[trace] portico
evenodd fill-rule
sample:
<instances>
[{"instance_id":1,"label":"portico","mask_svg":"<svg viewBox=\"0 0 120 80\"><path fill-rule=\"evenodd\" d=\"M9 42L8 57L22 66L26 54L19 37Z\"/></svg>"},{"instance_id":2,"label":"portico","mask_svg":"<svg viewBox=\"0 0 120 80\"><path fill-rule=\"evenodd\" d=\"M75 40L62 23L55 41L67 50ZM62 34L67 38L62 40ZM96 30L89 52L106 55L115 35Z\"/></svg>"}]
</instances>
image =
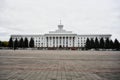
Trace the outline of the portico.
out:
<instances>
[{"instance_id":1,"label":"portico","mask_svg":"<svg viewBox=\"0 0 120 80\"><path fill-rule=\"evenodd\" d=\"M59 36L50 35L52 36L47 36L46 39L46 43L47 47L61 47L59 46L64 47L74 47L75 43L74 45L75 37L76 36L66 36L68 35L64 36L60 35L62 36L59 35Z\"/></svg>"},{"instance_id":2,"label":"portico","mask_svg":"<svg viewBox=\"0 0 120 80\"><path fill-rule=\"evenodd\" d=\"M58 29L55 31L51 31L47 34L45 34L46 39L47 43L46 41L47 45L46 43L47 47L74 47L75 43L74 44L75 38L75 37L78 35L71 32L73 31L67 31L63 29L63 24L62 26L61 21L59 26L58 24Z\"/></svg>"}]
</instances>

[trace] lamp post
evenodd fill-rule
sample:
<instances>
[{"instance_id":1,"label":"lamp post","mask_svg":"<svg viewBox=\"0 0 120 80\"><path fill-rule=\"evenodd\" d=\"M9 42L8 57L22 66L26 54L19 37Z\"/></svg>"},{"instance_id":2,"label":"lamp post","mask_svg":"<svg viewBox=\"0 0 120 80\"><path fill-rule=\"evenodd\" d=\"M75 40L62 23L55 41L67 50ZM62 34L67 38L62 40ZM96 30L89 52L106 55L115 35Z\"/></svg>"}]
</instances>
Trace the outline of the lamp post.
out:
<instances>
[{"instance_id":1,"label":"lamp post","mask_svg":"<svg viewBox=\"0 0 120 80\"><path fill-rule=\"evenodd\" d=\"M13 39L13 49L15 50L14 42L15 42Z\"/></svg>"}]
</instances>

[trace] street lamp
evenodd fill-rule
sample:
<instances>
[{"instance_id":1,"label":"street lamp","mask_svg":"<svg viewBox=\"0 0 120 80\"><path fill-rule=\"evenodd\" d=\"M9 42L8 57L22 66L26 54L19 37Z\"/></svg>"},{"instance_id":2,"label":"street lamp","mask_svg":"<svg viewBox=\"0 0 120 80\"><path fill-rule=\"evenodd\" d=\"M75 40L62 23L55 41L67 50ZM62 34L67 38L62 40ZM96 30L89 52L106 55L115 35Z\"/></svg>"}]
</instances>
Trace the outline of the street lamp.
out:
<instances>
[{"instance_id":1,"label":"street lamp","mask_svg":"<svg viewBox=\"0 0 120 80\"><path fill-rule=\"evenodd\" d=\"M13 49L15 49L14 43L15 41L13 38Z\"/></svg>"}]
</instances>

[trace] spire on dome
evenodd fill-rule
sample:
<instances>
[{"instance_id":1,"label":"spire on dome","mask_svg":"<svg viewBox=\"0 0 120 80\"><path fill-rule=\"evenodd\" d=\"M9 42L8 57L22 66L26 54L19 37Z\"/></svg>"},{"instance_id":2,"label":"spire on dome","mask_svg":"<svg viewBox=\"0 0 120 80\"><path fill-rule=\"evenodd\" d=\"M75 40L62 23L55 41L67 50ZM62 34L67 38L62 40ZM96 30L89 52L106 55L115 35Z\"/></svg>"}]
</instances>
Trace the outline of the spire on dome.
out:
<instances>
[{"instance_id":1,"label":"spire on dome","mask_svg":"<svg viewBox=\"0 0 120 80\"><path fill-rule=\"evenodd\" d=\"M60 26L61 24L61 18L60 20Z\"/></svg>"},{"instance_id":2,"label":"spire on dome","mask_svg":"<svg viewBox=\"0 0 120 80\"><path fill-rule=\"evenodd\" d=\"M60 19L60 24L58 25L58 29L61 30L63 29L63 24L62 26L61 21Z\"/></svg>"}]
</instances>

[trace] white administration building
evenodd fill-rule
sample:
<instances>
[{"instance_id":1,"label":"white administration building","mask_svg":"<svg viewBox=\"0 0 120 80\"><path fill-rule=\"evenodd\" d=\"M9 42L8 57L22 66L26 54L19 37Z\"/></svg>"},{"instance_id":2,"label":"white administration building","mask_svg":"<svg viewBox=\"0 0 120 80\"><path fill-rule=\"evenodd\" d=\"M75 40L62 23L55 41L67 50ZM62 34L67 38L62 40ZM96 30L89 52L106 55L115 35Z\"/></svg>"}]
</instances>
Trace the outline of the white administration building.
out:
<instances>
[{"instance_id":1,"label":"white administration building","mask_svg":"<svg viewBox=\"0 0 120 80\"><path fill-rule=\"evenodd\" d=\"M59 26L58 24L58 29L54 31L49 31L49 33L42 35L11 35L12 39L15 40L17 38L19 41L22 37L24 39L25 37L29 39L28 40L29 42L31 37L32 38L34 39L34 47L43 48L60 48L58 47L65 48L74 48L72 47L76 48L80 48L85 47L85 45L87 38L91 39L92 37L95 41L95 38L98 38L99 41L102 37L105 41L108 37L110 40L111 34L102 34L98 35L100 34L92 35L80 35L73 33L71 32L73 31L67 31L63 29L63 25L61 23Z\"/></svg>"}]
</instances>

